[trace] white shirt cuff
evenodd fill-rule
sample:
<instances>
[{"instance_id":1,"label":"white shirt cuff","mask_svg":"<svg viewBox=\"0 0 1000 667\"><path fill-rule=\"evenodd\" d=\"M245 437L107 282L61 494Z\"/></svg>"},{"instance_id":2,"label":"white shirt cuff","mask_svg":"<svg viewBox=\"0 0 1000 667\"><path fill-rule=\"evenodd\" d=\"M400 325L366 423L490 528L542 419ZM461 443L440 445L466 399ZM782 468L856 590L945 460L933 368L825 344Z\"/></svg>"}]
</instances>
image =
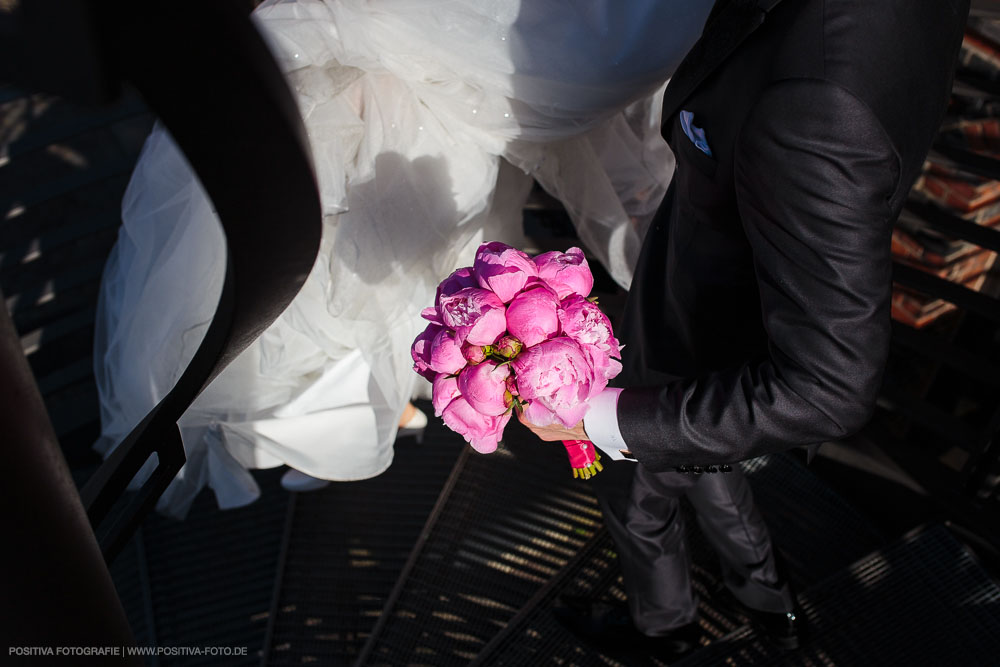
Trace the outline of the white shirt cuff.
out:
<instances>
[{"instance_id":1,"label":"white shirt cuff","mask_svg":"<svg viewBox=\"0 0 1000 667\"><path fill-rule=\"evenodd\" d=\"M621 452L629 450L619 430L617 418L617 401L622 388L607 388L589 401L589 409L584 419L584 429L593 444L612 460L636 460L633 458L628 458Z\"/></svg>"}]
</instances>

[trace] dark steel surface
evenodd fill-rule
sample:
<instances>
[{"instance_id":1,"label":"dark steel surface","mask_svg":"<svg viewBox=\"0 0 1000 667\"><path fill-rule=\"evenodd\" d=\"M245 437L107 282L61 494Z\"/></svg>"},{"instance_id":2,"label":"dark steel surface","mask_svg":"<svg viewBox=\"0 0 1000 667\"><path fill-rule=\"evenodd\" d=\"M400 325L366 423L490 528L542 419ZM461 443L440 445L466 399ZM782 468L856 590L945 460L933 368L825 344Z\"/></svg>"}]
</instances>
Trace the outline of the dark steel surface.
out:
<instances>
[{"instance_id":1,"label":"dark steel surface","mask_svg":"<svg viewBox=\"0 0 1000 667\"><path fill-rule=\"evenodd\" d=\"M0 606L3 621L0 625L0 643L6 647L116 646L123 649L134 644L129 625L66 463L8 313L0 310L0 422L3 444L0 450L0 467L5 473L0 489L0 531L6 546L0 550L0 568L6 575ZM32 658L12 655L5 650L4 661L28 663ZM133 664L139 661L122 659Z\"/></svg>"}]
</instances>

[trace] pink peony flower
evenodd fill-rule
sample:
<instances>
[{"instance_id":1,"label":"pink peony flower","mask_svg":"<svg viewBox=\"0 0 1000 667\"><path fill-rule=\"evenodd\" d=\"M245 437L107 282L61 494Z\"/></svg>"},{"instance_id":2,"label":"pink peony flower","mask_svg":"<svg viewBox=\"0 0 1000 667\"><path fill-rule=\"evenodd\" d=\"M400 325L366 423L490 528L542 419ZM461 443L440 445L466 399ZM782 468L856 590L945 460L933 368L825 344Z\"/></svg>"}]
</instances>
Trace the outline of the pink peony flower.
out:
<instances>
[{"instance_id":1,"label":"pink peony flower","mask_svg":"<svg viewBox=\"0 0 1000 667\"><path fill-rule=\"evenodd\" d=\"M458 387L458 381L456 376L448 375L443 373L438 375L433 379L432 390L432 402L435 416L441 417L444 410L451 401L461 396L461 393Z\"/></svg>"},{"instance_id":2,"label":"pink peony flower","mask_svg":"<svg viewBox=\"0 0 1000 667\"><path fill-rule=\"evenodd\" d=\"M597 305L578 295L572 295L562 301L559 307L558 316L563 333L584 346L591 345L613 357L620 357L620 345L614 336L610 321Z\"/></svg>"},{"instance_id":3,"label":"pink peony flower","mask_svg":"<svg viewBox=\"0 0 1000 667\"><path fill-rule=\"evenodd\" d=\"M558 311L559 301L554 291L542 286L538 286L518 294L513 298L507 308L506 315L507 330L527 347L533 346L558 334L560 329Z\"/></svg>"},{"instance_id":4,"label":"pink peony flower","mask_svg":"<svg viewBox=\"0 0 1000 667\"><path fill-rule=\"evenodd\" d=\"M447 426L464 437L476 451L486 454L495 451L504 429L511 417L510 413L499 416L484 415L475 410L464 397L459 396L451 401L442 411L442 419Z\"/></svg>"},{"instance_id":5,"label":"pink peony flower","mask_svg":"<svg viewBox=\"0 0 1000 667\"><path fill-rule=\"evenodd\" d=\"M583 346L584 350L587 354L595 373L595 378L602 389L606 386L607 382L617 376L622 371L622 364L616 359L611 357L593 346Z\"/></svg>"},{"instance_id":6,"label":"pink peony flower","mask_svg":"<svg viewBox=\"0 0 1000 667\"><path fill-rule=\"evenodd\" d=\"M613 333L610 321L597 305L577 295L572 295L561 302L559 313L559 317L563 332L580 344L587 353L595 370L595 376L600 380L606 382L619 374L623 368L619 360L621 347Z\"/></svg>"},{"instance_id":7,"label":"pink peony flower","mask_svg":"<svg viewBox=\"0 0 1000 667\"><path fill-rule=\"evenodd\" d=\"M431 368L432 350L432 343L436 335L445 329L438 324L431 323L416 338L411 347L411 356L414 362L414 370L421 375L430 381L433 381L436 374Z\"/></svg>"},{"instance_id":8,"label":"pink peony flower","mask_svg":"<svg viewBox=\"0 0 1000 667\"><path fill-rule=\"evenodd\" d=\"M577 342L568 337L557 337L527 348L511 363L516 376L520 398L528 401L525 411L526 418L535 425L544 426L559 422L568 428L577 424L586 414L588 407L586 402L600 385L606 386L606 381L597 383L589 357Z\"/></svg>"},{"instance_id":9,"label":"pink peony flower","mask_svg":"<svg viewBox=\"0 0 1000 667\"><path fill-rule=\"evenodd\" d=\"M421 310L421 317L426 320L441 325L442 321L439 313L436 307L429 307Z\"/></svg>"},{"instance_id":10,"label":"pink peony flower","mask_svg":"<svg viewBox=\"0 0 1000 667\"><path fill-rule=\"evenodd\" d=\"M439 284L436 291L435 306L439 306L441 301L441 296L449 296L463 289L470 287L478 287L479 284L473 272L472 267L462 267L453 272Z\"/></svg>"},{"instance_id":11,"label":"pink peony flower","mask_svg":"<svg viewBox=\"0 0 1000 667\"><path fill-rule=\"evenodd\" d=\"M466 360L462 352L462 344L457 340L455 332L442 328L435 336L430 344L430 369L436 373L455 374L466 366Z\"/></svg>"},{"instance_id":12,"label":"pink peony flower","mask_svg":"<svg viewBox=\"0 0 1000 667\"><path fill-rule=\"evenodd\" d=\"M504 303L508 303L519 292L523 289L528 279L538 275L536 265L526 253L500 242L491 242L480 246L477 252L473 270L481 286L492 290Z\"/></svg>"},{"instance_id":13,"label":"pink peony flower","mask_svg":"<svg viewBox=\"0 0 1000 667\"><path fill-rule=\"evenodd\" d=\"M439 310L444 324L455 331L460 342L467 342L474 345L489 345L496 341L504 332L506 327L505 310L503 303L492 291L470 287L459 290L451 295L442 295Z\"/></svg>"},{"instance_id":14,"label":"pink peony flower","mask_svg":"<svg viewBox=\"0 0 1000 667\"><path fill-rule=\"evenodd\" d=\"M495 362L488 360L478 365L467 367L458 377L458 386L462 395L475 410L485 415L494 416L502 415L508 410L510 403L510 398L506 388L506 381L510 374L510 370L507 364L499 365Z\"/></svg>"},{"instance_id":15,"label":"pink peony flower","mask_svg":"<svg viewBox=\"0 0 1000 667\"><path fill-rule=\"evenodd\" d=\"M478 345L473 345L467 342L462 344L461 351L466 361L471 365L476 365L483 362L486 358L486 356L482 346Z\"/></svg>"},{"instance_id":16,"label":"pink peony flower","mask_svg":"<svg viewBox=\"0 0 1000 667\"><path fill-rule=\"evenodd\" d=\"M563 253L556 251L546 252L534 258L539 277L554 289L561 300L572 294L576 294L582 297L588 296L593 286L593 277L583 251L575 247Z\"/></svg>"}]
</instances>

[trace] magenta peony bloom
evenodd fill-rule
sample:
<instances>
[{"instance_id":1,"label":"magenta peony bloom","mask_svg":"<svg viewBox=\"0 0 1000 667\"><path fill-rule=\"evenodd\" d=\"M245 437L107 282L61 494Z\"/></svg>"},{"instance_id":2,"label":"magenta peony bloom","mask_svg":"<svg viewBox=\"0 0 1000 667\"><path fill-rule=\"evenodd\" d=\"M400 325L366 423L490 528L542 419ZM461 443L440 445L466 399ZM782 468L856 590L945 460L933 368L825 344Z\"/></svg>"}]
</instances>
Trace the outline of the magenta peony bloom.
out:
<instances>
[{"instance_id":1,"label":"magenta peony bloom","mask_svg":"<svg viewBox=\"0 0 1000 667\"><path fill-rule=\"evenodd\" d=\"M451 295L442 295L439 310L444 324L455 331L460 342L467 342L474 345L489 345L496 341L504 332L506 327L505 310L504 305L494 293L488 290L470 287L462 289Z\"/></svg>"},{"instance_id":2,"label":"magenta peony bloom","mask_svg":"<svg viewBox=\"0 0 1000 667\"><path fill-rule=\"evenodd\" d=\"M619 374L623 368L619 362L621 346L614 336L610 321L597 305L577 295L571 295L560 304L559 317L563 332L580 344L587 353L594 369L596 378L606 382Z\"/></svg>"},{"instance_id":3,"label":"magenta peony bloom","mask_svg":"<svg viewBox=\"0 0 1000 667\"><path fill-rule=\"evenodd\" d=\"M481 414L474 409L465 398L460 396L453 399L442 412L442 419L447 426L464 437L476 451L486 454L495 451L504 429L511 417L510 413L499 416L490 416Z\"/></svg>"},{"instance_id":4,"label":"magenta peony bloom","mask_svg":"<svg viewBox=\"0 0 1000 667\"><path fill-rule=\"evenodd\" d=\"M432 392L432 402L435 416L440 417L445 409L452 400L461 396L458 386L458 381L456 376L448 375L443 373L438 375L433 379Z\"/></svg>"},{"instance_id":5,"label":"magenta peony bloom","mask_svg":"<svg viewBox=\"0 0 1000 667\"><path fill-rule=\"evenodd\" d=\"M482 363L486 358L486 356L482 346L478 345L472 345L467 342L462 344L461 351L468 364L475 365Z\"/></svg>"},{"instance_id":6,"label":"magenta peony bloom","mask_svg":"<svg viewBox=\"0 0 1000 667\"><path fill-rule=\"evenodd\" d=\"M458 377L458 386L462 395L475 410L485 415L496 416L504 414L509 408L510 398L506 388L506 381L510 374L510 370L507 364L499 365L495 362L488 360L478 365L465 368Z\"/></svg>"},{"instance_id":7,"label":"magenta peony bloom","mask_svg":"<svg viewBox=\"0 0 1000 667\"><path fill-rule=\"evenodd\" d=\"M454 331L443 329L435 335L430 344L430 368L436 373L455 374L466 366L466 360L462 352L462 345L457 339Z\"/></svg>"},{"instance_id":8,"label":"magenta peony bloom","mask_svg":"<svg viewBox=\"0 0 1000 667\"><path fill-rule=\"evenodd\" d=\"M520 398L528 401L525 411L526 419L539 426L549 425L558 421L568 428L577 424L586 414L588 407L586 402L600 386L602 390L607 383L597 381L588 355L580 345L569 337L557 337L527 348L511 363L516 376Z\"/></svg>"},{"instance_id":9,"label":"magenta peony bloom","mask_svg":"<svg viewBox=\"0 0 1000 667\"><path fill-rule=\"evenodd\" d=\"M473 270L481 286L491 290L500 298L503 303L507 303L523 289L528 279L538 275L536 265L526 253L500 242L491 242L480 246L477 252Z\"/></svg>"},{"instance_id":10,"label":"magenta peony bloom","mask_svg":"<svg viewBox=\"0 0 1000 667\"><path fill-rule=\"evenodd\" d=\"M622 364L616 359L610 356L593 346L584 345L583 348L591 362L592 368L594 369L595 379L600 389L603 389L609 381L618 375L622 369Z\"/></svg>"},{"instance_id":11,"label":"magenta peony bloom","mask_svg":"<svg viewBox=\"0 0 1000 667\"><path fill-rule=\"evenodd\" d=\"M436 291L435 306L440 306L441 296L449 296L463 289L470 287L478 287L479 284L473 272L472 267L463 267L454 271L440 283Z\"/></svg>"},{"instance_id":12,"label":"magenta peony bloom","mask_svg":"<svg viewBox=\"0 0 1000 667\"><path fill-rule=\"evenodd\" d=\"M507 330L527 347L533 346L558 334L560 329L558 311L559 301L554 291L542 286L538 286L518 294L513 298L507 308L506 315Z\"/></svg>"},{"instance_id":13,"label":"magenta peony bloom","mask_svg":"<svg viewBox=\"0 0 1000 667\"><path fill-rule=\"evenodd\" d=\"M441 325L442 321L439 313L436 307L429 307L421 310L421 317L426 320Z\"/></svg>"},{"instance_id":14,"label":"magenta peony bloom","mask_svg":"<svg viewBox=\"0 0 1000 667\"><path fill-rule=\"evenodd\" d=\"M572 338L583 346L591 345L617 359L620 355L620 345L614 336L610 321L597 305L578 295L572 295L562 301L559 308L558 316L564 334Z\"/></svg>"},{"instance_id":15,"label":"magenta peony bloom","mask_svg":"<svg viewBox=\"0 0 1000 667\"><path fill-rule=\"evenodd\" d=\"M572 294L584 297L589 295L593 285L593 277L583 251L575 247L563 253L556 251L546 252L534 258L539 277L554 289L561 300Z\"/></svg>"},{"instance_id":16,"label":"magenta peony bloom","mask_svg":"<svg viewBox=\"0 0 1000 667\"><path fill-rule=\"evenodd\" d=\"M414 370L421 375L430 381L433 381L436 374L431 368L432 350L432 343L437 334L444 330L443 327L437 324L431 323L416 338L411 347L411 356L414 362Z\"/></svg>"}]
</instances>

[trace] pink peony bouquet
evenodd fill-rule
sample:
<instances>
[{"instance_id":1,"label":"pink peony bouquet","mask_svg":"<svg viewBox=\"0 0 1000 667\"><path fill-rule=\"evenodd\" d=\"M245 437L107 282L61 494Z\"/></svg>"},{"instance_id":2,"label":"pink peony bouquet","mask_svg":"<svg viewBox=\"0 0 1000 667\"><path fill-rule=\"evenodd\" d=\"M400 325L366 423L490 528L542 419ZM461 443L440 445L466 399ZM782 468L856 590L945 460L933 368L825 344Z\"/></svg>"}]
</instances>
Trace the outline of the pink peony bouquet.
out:
<instances>
[{"instance_id":1,"label":"pink peony bouquet","mask_svg":"<svg viewBox=\"0 0 1000 667\"><path fill-rule=\"evenodd\" d=\"M421 313L430 322L411 347L415 370L433 383L432 398L435 414L481 453L494 452L514 409L522 411L529 422L542 426L558 422L569 428L579 423L588 409L587 401L605 388L609 380L620 372L620 347L608 319L589 296L594 280L582 250L575 247L563 252L548 252L534 257L498 241L480 245L473 266L456 270L438 286L435 304ZM588 478L602 469L595 447L588 441L564 441L575 476Z\"/></svg>"}]
</instances>

